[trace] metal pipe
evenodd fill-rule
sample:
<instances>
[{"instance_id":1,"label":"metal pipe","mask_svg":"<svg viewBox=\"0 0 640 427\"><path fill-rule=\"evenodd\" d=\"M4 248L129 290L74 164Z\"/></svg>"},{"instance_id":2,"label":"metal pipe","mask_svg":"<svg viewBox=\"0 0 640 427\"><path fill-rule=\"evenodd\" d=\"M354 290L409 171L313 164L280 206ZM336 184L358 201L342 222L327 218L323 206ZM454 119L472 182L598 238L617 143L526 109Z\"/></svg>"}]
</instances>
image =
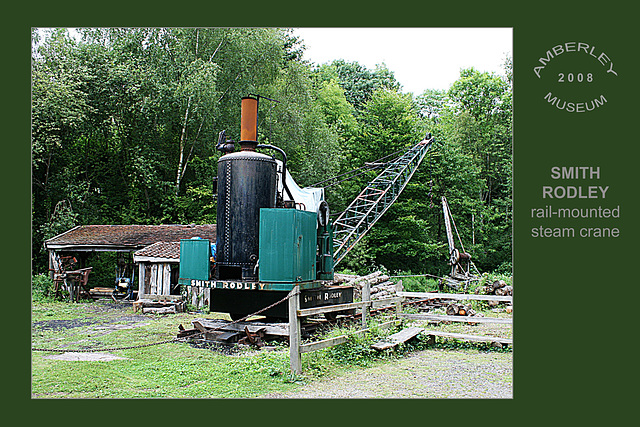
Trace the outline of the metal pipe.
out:
<instances>
[{"instance_id":1,"label":"metal pipe","mask_svg":"<svg viewBox=\"0 0 640 427\"><path fill-rule=\"evenodd\" d=\"M276 151L282 155L283 159L282 181L284 188L289 196L291 200L294 200L293 196L286 183L287 159L286 153L281 148L268 144L258 144L255 148L271 149Z\"/></svg>"}]
</instances>

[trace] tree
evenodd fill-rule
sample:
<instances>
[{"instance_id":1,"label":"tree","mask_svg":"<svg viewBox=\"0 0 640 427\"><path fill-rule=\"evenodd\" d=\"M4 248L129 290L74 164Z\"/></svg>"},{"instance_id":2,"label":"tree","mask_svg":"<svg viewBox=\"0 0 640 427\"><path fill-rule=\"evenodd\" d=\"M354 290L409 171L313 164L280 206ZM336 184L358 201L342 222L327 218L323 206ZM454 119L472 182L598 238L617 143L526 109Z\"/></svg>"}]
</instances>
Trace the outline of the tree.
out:
<instances>
[{"instance_id":1,"label":"tree","mask_svg":"<svg viewBox=\"0 0 640 427\"><path fill-rule=\"evenodd\" d=\"M340 60L318 66L302 61L300 41L287 30L272 28L105 28L80 30L81 38L71 37L66 30L33 31L32 142L33 248L41 248L43 240L76 224L214 223L216 206L212 185L220 153L214 149L218 133L224 129L234 142L240 137L240 98L254 93L277 101L261 98L259 116L259 140L285 149L289 167L299 185L314 184L387 156L390 160L421 140L428 129L437 141L400 198L345 261L345 266L367 268L376 265L419 272L438 271L448 260L439 199L446 195L462 236L483 268L493 268L510 261L511 207L511 85L509 79L465 69L449 91L427 91L415 99L399 92L400 86L384 63L371 70L357 63ZM327 188L326 194L333 212L342 210L380 170L366 170L355 178ZM34 263L46 269L46 253L35 250Z\"/></svg>"},{"instance_id":2,"label":"tree","mask_svg":"<svg viewBox=\"0 0 640 427\"><path fill-rule=\"evenodd\" d=\"M319 80L336 80L344 90L347 101L359 112L363 109L366 102L370 100L377 89L386 89L397 92L400 88L400 84L396 80L392 72L383 64L377 65L373 71L356 62L349 62L342 60L336 60L331 63L321 65L318 70Z\"/></svg>"},{"instance_id":3,"label":"tree","mask_svg":"<svg viewBox=\"0 0 640 427\"><path fill-rule=\"evenodd\" d=\"M212 185L218 154L214 147L218 132L224 129L237 140L240 126L240 98L274 84L289 63L299 57L295 41L283 30L272 28L222 29L107 28L79 30L80 39L72 38L66 30L34 31L32 86L32 102L34 247L41 247L43 225L51 221L54 207L63 199L73 206L76 223L139 223L143 224L212 221L215 208ZM311 138L327 138L322 132L311 132L305 136Z\"/></svg>"},{"instance_id":4,"label":"tree","mask_svg":"<svg viewBox=\"0 0 640 427\"><path fill-rule=\"evenodd\" d=\"M310 68L301 62L293 61L288 63L273 83L262 87L269 97L278 101L274 103L266 101L259 131L262 139L283 149L287 154L289 167L299 185L310 185L338 172L342 153L336 129L327 123L326 110L319 101L313 85Z\"/></svg>"},{"instance_id":5,"label":"tree","mask_svg":"<svg viewBox=\"0 0 640 427\"><path fill-rule=\"evenodd\" d=\"M437 123L437 119L441 116L448 101L446 91L442 90L428 89L416 98L416 104L421 116L425 119L434 124Z\"/></svg>"},{"instance_id":6,"label":"tree","mask_svg":"<svg viewBox=\"0 0 640 427\"><path fill-rule=\"evenodd\" d=\"M466 242L471 242L470 250L476 254L476 263L482 268L492 270L504 263L510 263L512 206L511 191L511 135L512 101L511 88L506 79L499 76L469 69L461 71L461 77L452 86L447 95L450 101L441 111L440 118L434 132L437 138L445 142L446 148L441 159L441 166L453 165L452 160L465 159L467 166L452 170L442 169L437 180L446 183L442 188L449 201L454 215L458 215L459 227ZM475 177L468 177L462 182L446 182L452 178L464 176L461 172L472 168L475 172ZM472 182L480 184L473 187Z\"/></svg>"}]
</instances>

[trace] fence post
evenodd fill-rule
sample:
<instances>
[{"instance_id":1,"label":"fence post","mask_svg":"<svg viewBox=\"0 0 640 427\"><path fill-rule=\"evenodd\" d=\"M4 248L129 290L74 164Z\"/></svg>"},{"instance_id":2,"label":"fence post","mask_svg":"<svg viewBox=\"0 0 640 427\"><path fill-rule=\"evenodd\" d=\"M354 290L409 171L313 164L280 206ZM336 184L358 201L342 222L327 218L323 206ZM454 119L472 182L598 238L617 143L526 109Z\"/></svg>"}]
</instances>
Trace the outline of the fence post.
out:
<instances>
[{"instance_id":1,"label":"fence post","mask_svg":"<svg viewBox=\"0 0 640 427\"><path fill-rule=\"evenodd\" d=\"M297 374L302 374L302 369L300 347L301 338L300 333L300 321L297 314L300 305L299 304L300 299L299 296L299 285L295 285L289 294L288 306L289 308L289 335L290 357L290 364L292 373Z\"/></svg>"},{"instance_id":2,"label":"fence post","mask_svg":"<svg viewBox=\"0 0 640 427\"><path fill-rule=\"evenodd\" d=\"M396 319L401 317L401 315L403 311L402 303L404 299L404 297L398 297L398 301L396 303ZM402 279L400 279L397 283L395 287L396 294L397 293L403 291L404 288L402 283Z\"/></svg>"},{"instance_id":3,"label":"fence post","mask_svg":"<svg viewBox=\"0 0 640 427\"><path fill-rule=\"evenodd\" d=\"M367 321L369 316L371 300L370 293L370 285L369 281L365 281L362 290L362 300L363 304L362 309L362 320L363 328L367 328Z\"/></svg>"}]
</instances>

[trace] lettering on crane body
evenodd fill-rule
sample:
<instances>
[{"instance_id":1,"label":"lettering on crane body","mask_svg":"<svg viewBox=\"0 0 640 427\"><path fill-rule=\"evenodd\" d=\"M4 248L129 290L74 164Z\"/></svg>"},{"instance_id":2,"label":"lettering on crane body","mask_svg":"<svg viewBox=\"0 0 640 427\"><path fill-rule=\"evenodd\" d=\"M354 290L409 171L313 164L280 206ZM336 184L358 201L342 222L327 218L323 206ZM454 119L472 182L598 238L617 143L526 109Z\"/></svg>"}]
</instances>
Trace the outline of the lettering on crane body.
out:
<instances>
[{"instance_id":1,"label":"lettering on crane body","mask_svg":"<svg viewBox=\"0 0 640 427\"><path fill-rule=\"evenodd\" d=\"M266 283L254 282L224 282L204 280L200 280L192 279L190 283L193 287L215 288L219 289L242 290L264 290Z\"/></svg>"}]
</instances>

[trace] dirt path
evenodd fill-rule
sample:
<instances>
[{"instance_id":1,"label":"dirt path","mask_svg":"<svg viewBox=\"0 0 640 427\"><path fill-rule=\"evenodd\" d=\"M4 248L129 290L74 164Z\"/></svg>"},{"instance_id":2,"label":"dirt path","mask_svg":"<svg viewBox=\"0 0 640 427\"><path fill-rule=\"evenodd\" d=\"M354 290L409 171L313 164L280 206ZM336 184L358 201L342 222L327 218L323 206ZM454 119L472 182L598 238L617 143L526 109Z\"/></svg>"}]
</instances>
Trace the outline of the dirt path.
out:
<instances>
[{"instance_id":1,"label":"dirt path","mask_svg":"<svg viewBox=\"0 0 640 427\"><path fill-rule=\"evenodd\" d=\"M265 398L513 398L512 369L512 352L504 353L484 353L476 351L426 350L395 361L387 361L370 368L365 368L345 374L314 382L289 393L276 393L263 396Z\"/></svg>"}]
</instances>

